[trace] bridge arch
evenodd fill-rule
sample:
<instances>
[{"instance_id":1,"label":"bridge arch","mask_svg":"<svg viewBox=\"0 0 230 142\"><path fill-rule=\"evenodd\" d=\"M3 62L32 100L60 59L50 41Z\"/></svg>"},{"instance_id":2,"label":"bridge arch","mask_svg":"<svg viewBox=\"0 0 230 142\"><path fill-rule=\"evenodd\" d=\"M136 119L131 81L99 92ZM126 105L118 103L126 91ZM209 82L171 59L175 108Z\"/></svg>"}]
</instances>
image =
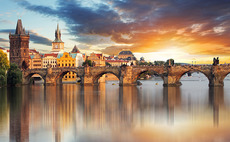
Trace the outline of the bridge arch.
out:
<instances>
[{"instance_id":1,"label":"bridge arch","mask_svg":"<svg viewBox=\"0 0 230 142\"><path fill-rule=\"evenodd\" d=\"M116 76L119 81L120 84L120 75L111 71L104 71L102 72L101 72L97 74L93 77L93 84L97 84L100 82L98 82L100 77L101 77L106 74L112 74Z\"/></svg>"},{"instance_id":2,"label":"bridge arch","mask_svg":"<svg viewBox=\"0 0 230 142\"><path fill-rule=\"evenodd\" d=\"M159 75L162 79L163 81L164 79L162 75L161 75L159 71L152 69L143 69L145 70L138 71L134 74L133 81L133 82L137 82L139 76L144 73L150 71L154 73L152 74L156 74Z\"/></svg>"},{"instance_id":3,"label":"bridge arch","mask_svg":"<svg viewBox=\"0 0 230 142\"><path fill-rule=\"evenodd\" d=\"M211 83L211 79L210 75L209 75L203 71L201 70L195 69L191 69L186 71L185 71L181 73L177 76L177 82L180 82L183 75L184 76L186 74L190 72L190 73L193 72L191 73L197 72L202 73L204 76L205 74L205 76L208 80L209 85Z\"/></svg>"},{"instance_id":4,"label":"bridge arch","mask_svg":"<svg viewBox=\"0 0 230 142\"><path fill-rule=\"evenodd\" d=\"M66 70L62 70L56 75L55 79L57 84L62 84L63 83L62 80L64 76L68 73L72 72L75 73L76 77L80 77L81 82L82 81L82 77L79 76L78 72L79 71L75 69L71 70L73 69L68 70L70 69ZM70 75L69 77L71 77Z\"/></svg>"},{"instance_id":5,"label":"bridge arch","mask_svg":"<svg viewBox=\"0 0 230 142\"><path fill-rule=\"evenodd\" d=\"M230 80L230 71L227 71L229 72L224 72L226 73L222 74L220 80L219 78L219 83L222 83L223 85L223 87L225 83L230 84L226 82L229 82Z\"/></svg>"},{"instance_id":6,"label":"bridge arch","mask_svg":"<svg viewBox=\"0 0 230 142\"><path fill-rule=\"evenodd\" d=\"M42 74L38 72L32 72L27 75L23 77L24 82L23 80L24 84L29 84L34 82L31 82L31 80L32 76L37 74L38 75L44 80L44 84L45 82L45 75Z\"/></svg>"}]
</instances>

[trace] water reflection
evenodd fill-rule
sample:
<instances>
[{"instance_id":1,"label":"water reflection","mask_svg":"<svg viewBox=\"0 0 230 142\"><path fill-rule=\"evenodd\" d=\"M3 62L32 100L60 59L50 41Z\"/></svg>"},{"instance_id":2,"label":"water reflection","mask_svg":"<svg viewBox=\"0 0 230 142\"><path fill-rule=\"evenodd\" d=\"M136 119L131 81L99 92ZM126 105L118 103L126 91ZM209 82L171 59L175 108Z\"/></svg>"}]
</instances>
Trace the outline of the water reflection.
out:
<instances>
[{"instance_id":1,"label":"water reflection","mask_svg":"<svg viewBox=\"0 0 230 142\"><path fill-rule=\"evenodd\" d=\"M154 128L169 126L175 128L182 125L188 128L192 125L195 126L223 127L230 128L228 120L229 112L229 102L224 100L224 88L205 88L196 92L196 89L190 91L182 87L158 87L154 86L148 82L142 86L127 86L121 87L104 83L102 83L98 86L81 86L73 84L66 84L59 86L42 86L38 85L9 88L0 88L0 141L90 141L110 141L111 138L115 141L134 141L132 132L140 128Z\"/></svg>"}]
</instances>

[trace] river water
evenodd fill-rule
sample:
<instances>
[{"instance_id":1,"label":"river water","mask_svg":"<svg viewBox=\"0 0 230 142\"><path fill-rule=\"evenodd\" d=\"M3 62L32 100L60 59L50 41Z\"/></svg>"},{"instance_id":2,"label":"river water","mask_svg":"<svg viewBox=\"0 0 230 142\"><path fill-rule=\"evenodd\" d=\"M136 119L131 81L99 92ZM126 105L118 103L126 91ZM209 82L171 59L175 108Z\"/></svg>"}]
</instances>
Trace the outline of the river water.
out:
<instances>
[{"instance_id":1,"label":"river water","mask_svg":"<svg viewBox=\"0 0 230 142\"><path fill-rule=\"evenodd\" d=\"M225 87L209 88L207 78L198 75L197 79L189 79L189 77L185 77L181 79L183 85L179 87L163 87L161 80L156 79L140 81L144 84L140 86L129 86L119 87L117 81L109 81L98 86L82 86L74 84L64 84L60 86L44 86L39 84L35 85L18 87L4 88L0 88L0 142L16 141L47 142L61 141L66 142L146 142L150 141L163 142L175 141L176 142L195 142L200 141L204 142L209 141L217 142L230 141L230 80L225 80Z\"/></svg>"}]
</instances>

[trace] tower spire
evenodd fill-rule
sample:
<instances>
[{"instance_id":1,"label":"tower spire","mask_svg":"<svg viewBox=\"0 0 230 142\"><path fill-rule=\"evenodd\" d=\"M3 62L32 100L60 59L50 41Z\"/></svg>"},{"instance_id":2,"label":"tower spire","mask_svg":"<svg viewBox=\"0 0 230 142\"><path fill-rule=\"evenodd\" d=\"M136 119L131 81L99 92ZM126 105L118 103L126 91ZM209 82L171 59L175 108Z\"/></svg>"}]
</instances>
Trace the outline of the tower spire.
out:
<instances>
[{"instance_id":1,"label":"tower spire","mask_svg":"<svg viewBox=\"0 0 230 142\"><path fill-rule=\"evenodd\" d=\"M22 24L22 23L21 19L18 19L16 29L15 34L25 34L25 29L23 29Z\"/></svg>"},{"instance_id":2,"label":"tower spire","mask_svg":"<svg viewBox=\"0 0 230 142\"><path fill-rule=\"evenodd\" d=\"M62 42L61 37L61 33L59 29L59 24L57 24L57 28L55 32L55 42Z\"/></svg>"}]
</instances>

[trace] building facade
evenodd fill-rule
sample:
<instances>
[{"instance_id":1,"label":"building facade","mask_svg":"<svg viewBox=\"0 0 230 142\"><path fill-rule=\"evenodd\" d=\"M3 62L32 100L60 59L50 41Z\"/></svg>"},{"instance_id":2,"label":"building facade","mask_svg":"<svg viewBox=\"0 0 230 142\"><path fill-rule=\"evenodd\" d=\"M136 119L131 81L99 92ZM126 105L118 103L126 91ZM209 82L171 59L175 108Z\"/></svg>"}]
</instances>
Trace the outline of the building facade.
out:
<instances>
[{"instance_id":1,"label":"building facade","mask_svg":"<svg viewBox=\"0 0 230 142\"><path fill-rule=\"evenodd\" d=\"M25 32L25 28L23 28L21 19L18 19L16 29L15 34L9 34L10 46L10 63L14 63L17 64L20 69L27 69L29 66L29 41L30 37L29 33L27 33Z\"/></svg>"},{"instance_id":2,"label":"building facade","mask_svg":"<svg viewBox=\"0 0 230 142\"><path fill-rule=\"evenodd\" d=\"M42 59L40 54L33 54L35 55L30 55L29 62L29 68L32 69L38 69L42 68Z\"/></svg>"},{"instance_id":3,"label":"building facade","mask_svg":"<svg viewBox=\"0 0 230 142\"><path fill-rule=\"evenodd\" d=\"M43 54L42 57L42 68L47 68L48 65L50 65L52 69L53 68L57 67L57 58L58 54L50 53L52 54Z\"/></svg>"},{"instance_id":4,"label":"building facade","mask_svg":"<svg viewBox=\"0 0 230 142\"><path fill-rule=\"evenodd\" d=\"M136 65L136 58L130 50L122 50L118 55L118 59L120 59L128 61L127 65Z\"/></svg>"},{"instance_id":5,"label":"building facade","mask_svg":"<svg viewBox=\"0 0 230 142\"><path fill-rule=\"evenodd\" d=\"M78 49L76 45L75 45L73 49L70 54L72 57L73 58L75 58L75 66L77 67L81 67L84 61L83 53L82 55L79 49Z\"/></svg>"},{"instance_id":6,"label":"building facade","mask_svg":"<svg viewBox=\"0 0 230 142\"><path fill-rule=\"evenodd\" d=\"M92 64L94 64L96 66L105 66L105 56L104 58L103 54L101 54L91 53L90 56L87 57L88 60L91 60Z\"/></svg>"},{"instance_id":7,"label":"building facade","mask_svg":"<svg viewBox=\"0 0 230 142\"><path fill-rule=\"evenodd\" d=\"M74 67L76 66L76 62L75 58L72 57L75 55L72 55L66 52L58 54L57 61L57 65L59 68L68 67ZM73 72L69 72L63 77L62 81L76 81L77 78L75 73Z\"/></svg>"},{"instance_id":8,"label":"building facade","mask_svg":"<svg viewBox=\"0 0 230 142\"><path fill-rule=\"evenodd\" d=\"M112 66L117 66L126 65L130 62L126 60L106 60L106 62L110 64Z\"/></svg>"}]
</instances>

